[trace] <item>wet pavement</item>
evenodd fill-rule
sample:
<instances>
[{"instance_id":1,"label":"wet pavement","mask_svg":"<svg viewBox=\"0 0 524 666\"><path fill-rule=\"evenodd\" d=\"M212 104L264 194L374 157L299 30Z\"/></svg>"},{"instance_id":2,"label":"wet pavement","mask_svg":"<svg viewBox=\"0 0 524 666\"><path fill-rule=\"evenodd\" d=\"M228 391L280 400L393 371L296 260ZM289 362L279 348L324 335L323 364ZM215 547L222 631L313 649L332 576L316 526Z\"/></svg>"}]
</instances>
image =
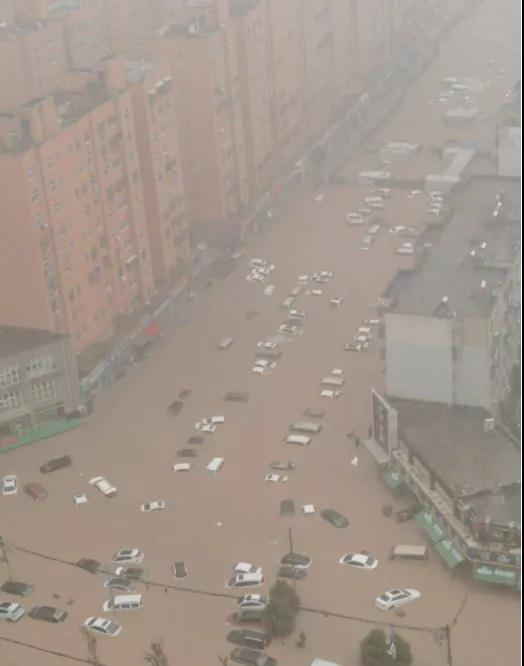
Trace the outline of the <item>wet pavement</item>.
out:
<instances>
[{"instance_id":1,"label":"wet pavement","mask_svg":"<svg viewBox=\"0 0 524 666\"><path fill-rule=\"evenodd\" d=\"M8 551L12 577L35 584L35 595L21 603L58 605L71 614L63 625L48 625L26 618L0 627L1 636L86 658L87 649L79 628L89 615L113 617L124 626L120 637L98 639L98 659L108 666L140 664L150 641L163 636L171 663L199 666L218 662L232 648L224 641L234 603L225 585L234 562L244 560L264 567L266 592L276 575L278 558L288 550L288 528L292 528L294 548L314 558L306 579L296 584L304 606L354 618L434 628L450 624L462 608L451 635L454 666L518 664L519 608L515 593L480 585L448 570L433 550L428 564L418 565L387 561L388 550L397 543L424 544L422 532L414 522L399 524L381 514L384 504L398 505L378 478L376 466L362 447L357 450L344 434L351 429L365 437L370 419L370 389L384 386L383 364L376 339L365 354L345 353L342 348L365 318L374 315L373 303L399 267L410 266L410 259L393 255L401 240L383 230L370 253L358 249L365 229L345 225L345 214L363 204L366 187L324 187L324 201L315 203L313 191L299 194L284 219L275 220L262 236L250 242L237 272L200 293L188 312L188 324L159 341L148 361L131 368L81 429L1 456L3 473L17 473L21 484L39 480L50 491L47 501L37 504L24 494L1 499L2 533L9 542L68 562L89 556L107 563L117 548L142 548L149 580L162 584L145 589L143 610L112 615L101 612L107 596L100 578L59 562L39 558L15 549ZM393 140L441 145L450 135L433 100L443 76L467 76L491 83L482 90L480 104L485 118L466 133L481 144L493 138L493 115L517 77L516 54L518 39L515 3L508 0L484 2L466 22L451 33L435 63L407 95L404 104L372 140L377 145ZM297 626L307 634L306 648L296 649L293 638L273 643L269 651L284 666L304 666L317 656L350 665L358 663L358 643L374 624L302 611ZM279 345L284 354L270 376L250 375L257 341L274 336L285 315L279 304L295 284L298 274L323 270L335 272L321 296L301 295L294 306L307 311L303 334ZM199 417L223 414L227 420L200 445L190 473L174 474L177 450L185 447ZM284 444L288 426L308 407L326 408L322 430L306 448ZM417 663L432 666L446 665L446 647L434 633L404 629L400 633L412 643ZM55 666L68 660L0 641L1 666ZM373 599L387 588L415 587L423 597L405 608L405 618L375 609ZM403 192L394 192L384 212L390 224L418 224L425 209L421 199L408 200ZM319 397L319 380L335 367L343 369L347 382L338 401ZM337 562L342 554L365 549L380 560L377 570L366 572L344 568ZM248 259L257 256L277 265L263 286L246 282ZM270 460L289 459L297 463L286 484L264 482ZM74 467L39 478L38 465L68 451L74 458ZM279 501L290 498L298 506L313 503L317 514L280 518ZM87 484L94 475L105 475L119 490L117 498L105 499ZM319 512L329 506L349 517L350 527L338 531L320 518ZM167 408L183 389L192 389L179 416L168 415ZM189 577L175 582L170 570L173 560L187 560ZM158 499L167 501L167 511L141 514L139 504ZM248 403L223 402L222 396L228 391L250 391ZM204 470L214 456L225 458L224 468L214 476ZM90 504L75 508L71 495L86 490ZM235 341L227 351L217 351L218 341L229 334ZM339 308L329 308L328 300L336 295L345 299ZM490 58L506 73L494 78ZM262 292L267 283L276 285L270 298ZM162 582L193 591L164 590ZM364 155L354 166L359 170L369 157ZM251 309L259 312L252 320L244 317ZM357 455L358 466L349 463Z\"/></svg>"}]
</instances>

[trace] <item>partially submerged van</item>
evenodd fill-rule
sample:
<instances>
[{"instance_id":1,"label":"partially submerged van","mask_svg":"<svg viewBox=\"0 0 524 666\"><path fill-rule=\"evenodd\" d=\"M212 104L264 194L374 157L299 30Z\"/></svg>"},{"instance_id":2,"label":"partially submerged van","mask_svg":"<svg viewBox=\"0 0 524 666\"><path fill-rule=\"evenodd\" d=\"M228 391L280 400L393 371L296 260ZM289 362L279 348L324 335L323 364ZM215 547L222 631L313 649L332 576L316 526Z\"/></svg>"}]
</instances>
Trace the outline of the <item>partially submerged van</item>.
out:
<instances>
[{"instance_id":1,"label":"partially submerged van","mask_svg":"<svg viewBox=\"0 0 524 666\"><path fill-rule=\"evenodd\" d=\"M103 610L107 612L110 611L117 611L136 610L142 608L142 594L128 594L115 596L113 600L106 601L103 605Z\"/></svg>"},{"instance_id":2,"label":"partially submerged van","mask_svg":"<svg viewBox=\"0 0 524 666\"><path fill-rule=\"evenodd\" d=\"M310 444L311 438L307 436L303 435L291 434L286 437L286 443L290 444L294 444L298 445L307 446Z\"/></svg>"},{"instance_id":3,"label":"partially submerged van","mask_svg":"<svg viewBox=\"0 0 524 666\"><path fill-rule=\"evenodd\" d=\"M397 545L389 552L389 559L395 559L419 561L426 561L428 557L427 547L422 545Z\"/></svg>"},{"instance_id":4,"label":"partially submerged van","mask_svg":"<svg viewBox=\"0 0 524 666\"><path fill-rule=\"evenodd\" d=\"M212 460L206 467L206 471L213 473L217 473L220 470L224 463L224 459L220 457L216 457L212 459Z\"/></svg>"},{"instance_id":5,"label":"partially submerged van","mask_svg":"<svg viewBox=\"0 0 524 666\"><path fill-rule=\"evenodd\" d=\"M294 422L289 425L289 430L292 431L310 434L314 434L319 433L322 428L321 424L316 422L306 421L297 421L299 422Z\"/></svg>"},{"instance_id":6,"label":"partially submerged van","mask_svg":"<svg viewBox=\"0 0 524 666\"><path fill-rule=\"evenodd\" d=\"M321 386L332 387L340 387L344 386L345 382L344 377L332 376L322 378L320 382Z\"/></svg>"}]
</instances>

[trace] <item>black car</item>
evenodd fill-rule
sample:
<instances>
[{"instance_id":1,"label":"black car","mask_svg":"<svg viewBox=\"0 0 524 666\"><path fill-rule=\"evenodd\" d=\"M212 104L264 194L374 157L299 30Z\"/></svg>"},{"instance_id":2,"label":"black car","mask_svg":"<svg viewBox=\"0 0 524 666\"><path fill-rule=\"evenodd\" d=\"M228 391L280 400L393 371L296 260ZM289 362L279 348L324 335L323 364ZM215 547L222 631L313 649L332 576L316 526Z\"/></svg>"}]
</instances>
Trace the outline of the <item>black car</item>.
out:
<instances>
[{"instance_id":1,"label":"black car","mask_svg":"<svg viewBox=\"0 0 524 666\"><path fill-rule=\"evenodd\" d=\"M290 516L294 515L295 511L295 507L294 502L293 500L282 500L280 503L280 515L283 516Z\"/></svg>"},{"instance_id":2,"label":"black car","mask_svg":"<svg viewBox=\"0 0 524 666\"><path fill-rule=\"evenodd\" d=\"M198 452L194 449L190 448L184 448L186 449L181 449L177 451L177 456L179 457L194 458L198 456Z\"/></svg>"},{"instance_id":3,"label":"black car","mask_svg":"<svg viewBox=\"0 0 524 666\"><path fill-rule=\"evenodd\" d=\"M277 573L277 577L298 580L305 578L307 574L306 570L302 568L298 568L294 566L290 565L281 566Z\"/></svg>"},{"instance_id":4,"label":"black car","mask_svg":"<svg viewBox=\"0 0 524 666\"><path fill-rule=\"evenodd\" d=\"M32 618L52 623L59 623L64 621L67 617L68 613L65 611L57 608L46 606L37 606L28 611L28 616Z\"/></svg>"},{"instance_id":5,"label":"black car","mask_svg":"<svg viewBox=\"0 0 524 666\"><path fill-rule=\"evenodd\" d=\"M312 561L310 557L304 554L290 552L284 555L280 560L280 564L287 565L291 565L294 567L301 569L305 569L310 566Z\"/></svg>"},{"instance_id":6,"label":"black car","mask_svg":"<svg viewBox=\"0 0 524 666\"><path fill-rule=\"evenodd\" d=\"M227 401L245 402L249 401L249 393L241 391L230 391L225 394L223 399Z\"/></svg>"},{"instance_id":7,"label":"black car","mask_svg":"<svg viewBox=\"0 0 524 666\"><path fill-rule=\"evenodd\" d=\"M76 564L76 566L84 570L94 574L98 573L102 571L102 564L96 560L87 558L81 558Z\"/></svg>"},{"instance_id":8,"label":"black car","mask_svg":"<svg viewBox=\"0 0 524 666\"><path fill-rule=\"evenodd\" d=\"M32 585L17 581L7 581L1 586L0 590L6 593L22 597L26 597L32 594L34 590L34 586Z\"/></svg>"},{"instance_id":9,"label":"black car","mask_svg":"<svg viewBox=\"0 0 524 666\"><path fill-rule=\"evenodd\" d=\"M199 445L204 443L204 437L199 435L193 435L195 436L191 436L188 440L188 443L194 445Z\"/></svg>"},{"instance_id":10,"label":"black car","mask_svg":"<svg viewBox=\"0 0 524 666\"><path fill-rule=\"evenodd\" d=\"M248 629L237 629L229 632L226 637L226 640L236 645L248 647L262 650L270 643L271 639L268 633L260 631Z\"/></svg>"},{"instance_id":11,"label":"black car","mask_svg":"<svg viewBox=\"0 0 524 666\"><path fill-rule=\"evenodd\" d=\"M284 461L278 460L276 461L272 461L270 465L272 470L289 471L294 469L295 468L295 464L293 462L289 461Z\"/></svg>"},{"instance_id":12,"label":"black car","mask_svg":"<svg viewBox=\"0 0 524 666\"><path fill-rule=\"evenodd\" d=\"M349 522L347 518L333 509L327 509L322 511L320 515L323 518L333 526L339 528L344 528L348 526Z\"/></svg>"},{"instance_id":13,"label":"black car","mask_svg":"<svg viewBox=\"0 0 524 666\"><path fill-rule=\"evenodd\" d=\"M46 463L42 465L39 469L41 473L48 473L71 466L73 461L69 455L65 455L58 458L52 459Z\"/></svg>"},{"instance_id":14,"label":"black car","mask_svg":"<svg viewBox=\"0 0 524 666\"><path fill-rule=\"evenodd\" d=\"M308 408L304 410L303 415L315 418L320 418L324 417L325 413L325 411L321 409L313 408Z\"/></svg>"},{"instance_id":15,"label":"black car","mask_svg":"<svg viewBox=\"0 0 524 666\"><path fill-rule=\"evenodd\" d=\"M184 403L180 400L175 400L169 405L168 410L169 411L171 415L175 416L179 414L182 410Z\"/></svg>"},{"instance_id":16,"label":"black car","mask_svg":"<svg viewBox=\"0 0 524 666\"><path fill-rule=\"evenodd\" d=\"M188 576L188 572L187 565L185 561L177 561L173 563L172 569L174 577L178 579L185 578Z\"/></svg>"},{"instance_id":17,"label":"black car","mask_svg":"<svg viewBox=\"0 0 524 666\"><path fill-rule=\"evenodd\" d=\"M112 577L104 582L104 588L108 588L107 589L129 593L134 591L134 585L133 581L127 579L122 577Z\"/></svg>"},{"instance_id":18,"label":"black car","mask_svg":"<svg viewBox=\"0 0 524 666\"><path fill-rule=\"evenodd\" d=\"M265 653L260 651L247 648L235 648L230 655L231 660L236 663L245 664L249 666L276 666L277 664L276 660Z\"/></svg>"}]
</instances>

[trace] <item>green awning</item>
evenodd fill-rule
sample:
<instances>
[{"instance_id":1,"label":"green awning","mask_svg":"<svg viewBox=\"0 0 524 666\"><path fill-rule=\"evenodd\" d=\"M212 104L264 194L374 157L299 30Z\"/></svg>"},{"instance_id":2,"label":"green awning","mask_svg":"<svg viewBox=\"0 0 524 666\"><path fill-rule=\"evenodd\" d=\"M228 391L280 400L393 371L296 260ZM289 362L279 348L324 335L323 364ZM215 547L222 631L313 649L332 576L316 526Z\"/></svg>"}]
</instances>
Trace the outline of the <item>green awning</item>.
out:
<instances>
[{"instance_id":1,"label":"green awning","mask_svg":"<svg viewBox=\"0 0 524 666\"><path fill-rule=\"evenodd\" d=\"M518 582L518 572L508 569L480 564L482 565L476 565L474 569L474 578L486 582L511 586L517 586Z\"/></svg>"},{"instance_id":2,"label":"green awning","mask_svg":"<svg viewBox=\"0 0 524 666\"><path fill-rule=\"evenodd\" d=\"M436 521L432 513L428 510L424 510L417 514L416 519L417 523L423 528L426 533L434 543L441 541L447 535Z\"/></svg>"},{"instance_id":3,"label":"green awning","mask_svg":"<svg viewBox=\"0 0 524 666\"><path fill-rule=\"evenodd\" d=\"M450 568L453 568L465 560L465 556L450 538L445 538L434 545L436 549Z\"/></svg>"},{"instance_id":4,"label":"green awning","mask_svg":"<svg viewBox=\"0 0 524 666\"><path fill-rule=\"evenodd\" d=\"M397 490L402 484L402 479L400 475L392 469L388 467L385 467L382 474L384 481L389 488L393 491Z\"/></svg>"}]
</instances>

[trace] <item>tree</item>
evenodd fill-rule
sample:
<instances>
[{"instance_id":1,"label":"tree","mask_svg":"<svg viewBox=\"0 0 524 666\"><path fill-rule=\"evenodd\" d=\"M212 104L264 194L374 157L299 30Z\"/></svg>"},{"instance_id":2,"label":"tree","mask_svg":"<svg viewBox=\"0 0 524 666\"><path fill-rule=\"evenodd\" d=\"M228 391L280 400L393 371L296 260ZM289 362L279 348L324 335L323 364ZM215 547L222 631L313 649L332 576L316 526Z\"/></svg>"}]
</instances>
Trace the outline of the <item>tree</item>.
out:
<instances>
[{"instance_id":1,"label":"tree","mask_svg":"<svg viewBox=\"0 0 524 666\"><path fill-rule=\"evenodd\" d=\"M383 630L373 630L361 641L360 648L361 666L409 666L413 660L409 643L395 633L393 637L393 641L395 649L392 655L390 648L390 642Z\"/></svg>"},{"instance_id":2,"label":"tree","mask_svg":"<svg viewBox=\"0 0 524 666\"><path fill-rule=\"evenodd\" d=\"M294 631L296 624L296 618L300 605L300 600L294 589L283 580L278 580L270 590L270 598L269 603L264 612L263 618L266 629L271 636L282 637L290 635Z\"/></svg>"},{"instance_id":3,"label":"tree","mask_svg":"<svg viewBox=\"0 0 524 666\"><path fill-rule=\"evenodd\" d=\"M145 653L144 658L145 662L153 666L168 666L168 659L164 649L163 638L152 642L150 646L150 651Z\"/></svg>"}]
</instances>

